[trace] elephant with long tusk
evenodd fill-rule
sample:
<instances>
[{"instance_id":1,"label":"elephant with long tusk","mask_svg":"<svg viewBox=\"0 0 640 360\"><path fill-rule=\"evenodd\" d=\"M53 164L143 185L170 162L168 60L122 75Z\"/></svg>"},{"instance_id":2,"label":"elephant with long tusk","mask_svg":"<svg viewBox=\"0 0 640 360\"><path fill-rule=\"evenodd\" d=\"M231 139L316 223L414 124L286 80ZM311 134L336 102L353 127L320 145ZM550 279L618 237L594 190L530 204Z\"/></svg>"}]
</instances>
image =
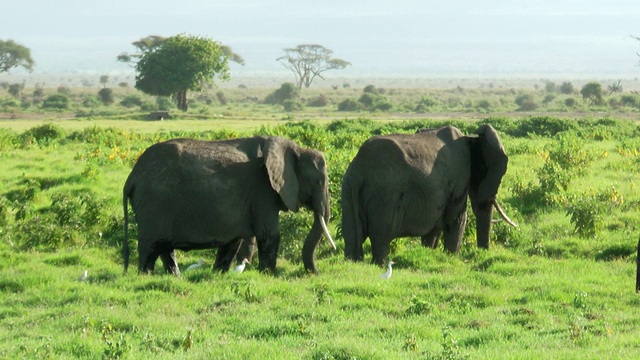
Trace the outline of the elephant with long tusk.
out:
<instances>
[{"instance_id":1,"label":"elephant with long tusk","mask_svg":"<svg viewBox=\"0 0 640 360\"><path fill-rule=\"evenodd\" d=\"M373 263L382 265L388 255L391 241L397 237L420 236L424 246L436 247L441 234L446 251L457 252L460 247L467 216L467 199L471 198L471 206L476 217L478 247L489 248L489 237L494 207L509 225L517 226L506 215L495 199L501 180L507 169L508 158L496 132L490 125L481 125L474 135L465 136L455 127L445 127L434 129L421 129L415 134L395 134L372 137L363 144L349 166L343 178L342 191L342 231L345 241L345 257L357 261L363 260L363 243L368 237L371 243Z\"/></svg>"},{"instance_id":2,"label":"elephant with long tusk","mask_svg":"<svg viewBox=\"0 0 640 360\"><path fill-rule=\"evenodd\" d=\"M275 271L280 240L279 211L298 211L302 206L314 212L314 222L304 242L302 256L305 268L316 274L315 250L323 233L336 249L326 224L330 218L330 208L327 171L323 154L316 150L303 148L290 140L279 137L258 136L250 138L216 141L207 141L188 139L175 139L153 145L141 155L126 181L123 191L124 229L123 255L125 272L128 266L129 256L127 208L130 202L138 224L138 267L140 272L153 271L156 260L160 256L167 273L180 274L175 257L175 249L186 250L218 247L218 253L213 269L227 271L243 243L250 246L257 243L260 270Z\"/></svg>"}]
</instances>

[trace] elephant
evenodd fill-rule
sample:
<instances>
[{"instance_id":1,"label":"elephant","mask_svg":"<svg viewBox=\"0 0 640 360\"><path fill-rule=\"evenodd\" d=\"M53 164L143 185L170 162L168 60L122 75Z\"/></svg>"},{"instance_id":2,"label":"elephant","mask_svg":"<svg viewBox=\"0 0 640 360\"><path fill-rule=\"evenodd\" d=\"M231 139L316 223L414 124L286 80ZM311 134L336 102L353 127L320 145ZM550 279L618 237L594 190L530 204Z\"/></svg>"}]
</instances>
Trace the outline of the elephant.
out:
<instances>
[{"instance_id":1,"label":"elephant","mask_svg":"<svg viewBox=\"0 0 640 360\"><path fill-rule=\"evenodd\" d=\"M278 249L280 241L279 211L298 211L302 206L314 212L314 221L303 245L302 258L307 271L317 273L315 251L323 232L335 249L335 245L326 224L330 221L330 201L328 193L328 179L324 156L320 151L303 148L291 140L274 136L256 136L250 138L210 141L180 138L154 144L145 150L136 162L123 187L124 237L122 253L126 273L129 261L128 226L127 212L130 203L138 225L138 270L143 273L153 270L156 259L160 256L167 273L180 274L175 255L175 249L185 250L218 247L215 268L226 272L243 242L250 247L254 237L258 248L259 270L275 272Z\"/></svg>"},{"instance_id":2,"label":"elephant","mask_svg":"<svg viewBox=\"0 0 640 360\"><path fill-rule=\"evenodd\" d=\"M450 126L433 129L420 129L416 134L393 134L372 137L363 143L344 175L341 192L342 222L342 233L345 241L344 258L356 261L363 261L363 244L367 237L371 240L372 262L381 266L388 255L391 241L397 237L421 236L422 245L435 248L442 233L445 250L454 253L459 251L467 217L467 197L471 198L472 209L476 217L478 247L488 248L494 206L509 224L516 226L504 213L496 201L496 196L501 180L507 169L508 158L496 132L490 125L480 125L474 136L464 136L459 129Z\"/></svg>"}]
</instances>

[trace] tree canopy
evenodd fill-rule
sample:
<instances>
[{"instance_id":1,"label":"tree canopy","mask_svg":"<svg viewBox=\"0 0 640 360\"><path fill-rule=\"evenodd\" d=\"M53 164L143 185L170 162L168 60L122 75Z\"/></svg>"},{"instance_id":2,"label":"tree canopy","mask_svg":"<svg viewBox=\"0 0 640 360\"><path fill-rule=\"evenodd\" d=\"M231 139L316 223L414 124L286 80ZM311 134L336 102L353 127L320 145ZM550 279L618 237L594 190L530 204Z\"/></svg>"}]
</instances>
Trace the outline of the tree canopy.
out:
<instances>
[{"instance_id":1,"label":"tree canopy","mask_svg":"<svg viewBox=\"0 0 640 360\"><path fill-rule=\"evenodd\" d=\"M169 38L157 35L150 35L132 43L132 45L139 51L136 53L128 53L124 52L117 56L117 60L121 62L129 63L135 66L135 65L144 53L152 51L162 45L162 44ZM241 65L244 65L244 59L238 54L233 52L229 46L219 44L219 46L228 59Z\"/></svg>"},{"instance_id":2,"label":"tree canopy","mask_svg":"<svg viewBox=\"0 0 640 360\"><path fill-rule=\"evenodd\" d=\"M285 67L293 72L296 78L297 85L300 89L304 85L307 89L316 77L323 79L322 73L329 70L337 70L345 68L351 64L347 61L340 59L332 58L333 51L320 45L309 44L307 45L298 45L297 47L284 49L285 55L277 59Z\"/></svg>"},{"instance_id":3,"label":"tree canopy","mask_svg":"<svg viewBox=\"0 0 640 360\"><path fill-rule=\"evenodd\" d=\"M30 49L11 40L4 41L0 39L0 73L7 72L11 69L17 67L22 67L31 72L35 63L31 57Z\"/></svg>"},{"instance_id":4,"label":"tree canopy","mask_svg":"<svg viewBox=\"0 0 640 360\"><path fill-rule=\"evenodd\" d=\"M190 90L199 92L203 84L212 83L216 75L220 81L227 81L229 77L228 57L218 42L208 38L194 36L178 35L163 40L161 44L141 53L135 66L136 70L136 88L150 95L163 96L172 96L177 102L177 107L185 112L188 108L186 93Z\"/></svg>"}]
</instances>

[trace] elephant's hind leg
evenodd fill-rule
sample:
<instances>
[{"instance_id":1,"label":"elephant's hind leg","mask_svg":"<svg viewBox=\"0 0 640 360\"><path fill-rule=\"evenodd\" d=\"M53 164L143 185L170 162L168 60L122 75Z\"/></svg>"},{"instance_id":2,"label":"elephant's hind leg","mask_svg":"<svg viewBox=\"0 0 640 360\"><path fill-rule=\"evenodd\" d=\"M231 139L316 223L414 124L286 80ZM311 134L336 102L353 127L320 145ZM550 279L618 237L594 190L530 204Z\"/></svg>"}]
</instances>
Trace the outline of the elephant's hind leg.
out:
<instances>
[{"instance_id":1,"label":"elephant's hind leg","mask_svg":"<svg viewBox=\"0 0 640 360\"><path fill-rule=\"evenodd\" d=\"M175 275L180 277L180 271L177 262L174 249L170 249L172 250L163 251L160 255L166 273Z\"/></svg>"},{"instance_id":2,"label":"elephant's hind leg","mask_svg":"<svg viewBox=\"0 0 640 360\"><path fill-rule=\"evenodd\" d=\"M218 249L216 258L213 269L214 271L218 271L227 272L240 247L242 243L242 238L238 238L233 240L226 244L219 246Z\"/></svg>"},{"instance_id":3,"label":"elephant's hind leg","mask_svg":"<svg viewBox=\"0 0 640 360\"><path fill-rule=\"evenodd\" d=\"M155 261L159 255L152 254L152 247L149 241L139 240L138 245L138 269L139 273L144 273L153 272L154 268Z\"/></svg>"},{"instance_id":4,"label":"elephant's hind leg","mask_svg":"<svg viewBox=\"0 0 640 360\"><path fill-rule=\"evenodd\" d=\"M372 251L372 262L380 266L383 266L388 255L390 251L390 243L393 239L389 237L371 237L370 235L370 239Z\"/></svg>"},{"instance_id":5,"label":"elephant's hind leg","mask_svg":"<svg viewBox=\"0 0 640 360\"><path fill-rule=\"evenodd\" d=\"M439 238L441 234L441 229L437 226L430 231L426 234L421 237L421 241L423 246L427 247L431 247L433 249L437 248L439 240Z\"/></svg>"}]
</instances>

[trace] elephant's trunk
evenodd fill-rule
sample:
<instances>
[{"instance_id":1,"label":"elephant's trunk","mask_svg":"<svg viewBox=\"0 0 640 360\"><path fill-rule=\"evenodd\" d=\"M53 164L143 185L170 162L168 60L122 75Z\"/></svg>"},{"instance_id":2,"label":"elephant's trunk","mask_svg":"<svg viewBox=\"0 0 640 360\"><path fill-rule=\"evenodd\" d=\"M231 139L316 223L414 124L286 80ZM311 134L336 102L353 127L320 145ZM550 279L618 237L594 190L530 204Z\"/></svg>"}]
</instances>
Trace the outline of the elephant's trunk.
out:
<instances>
[{"instance_id":1,"label":"elephant's trunk","mask_svg":"<svg viewBox=\"0 0 640 360\"><path fill-rule=\"evenodd\" d=\"M478 247L488 249L489 247L490 234L492 225L493 209L495 208L503 219L511 226L517 227L519 226L510 219L499 205L496 199L493 199L480 206L476 206L472 201L473 210L476 217L477 243Z\"/></svg>"},{"instance_id":2,"label":"elephant's trunk","mask_svg":"<svg viewBox=\"0 0 640 360\"><path fill-rule=\"evenodd\" d=\"M323 234L327 237L333 248L335 249L336 247L327 227L327 223L329 220L330 209L328 201L323 201L322 204L317 207L319 209L314 209L314 221L311 229L305 240L302 251L303 262L306 270L313 273L318 273L315 258L315 250Z\"/></svg>"}]
</instances>

